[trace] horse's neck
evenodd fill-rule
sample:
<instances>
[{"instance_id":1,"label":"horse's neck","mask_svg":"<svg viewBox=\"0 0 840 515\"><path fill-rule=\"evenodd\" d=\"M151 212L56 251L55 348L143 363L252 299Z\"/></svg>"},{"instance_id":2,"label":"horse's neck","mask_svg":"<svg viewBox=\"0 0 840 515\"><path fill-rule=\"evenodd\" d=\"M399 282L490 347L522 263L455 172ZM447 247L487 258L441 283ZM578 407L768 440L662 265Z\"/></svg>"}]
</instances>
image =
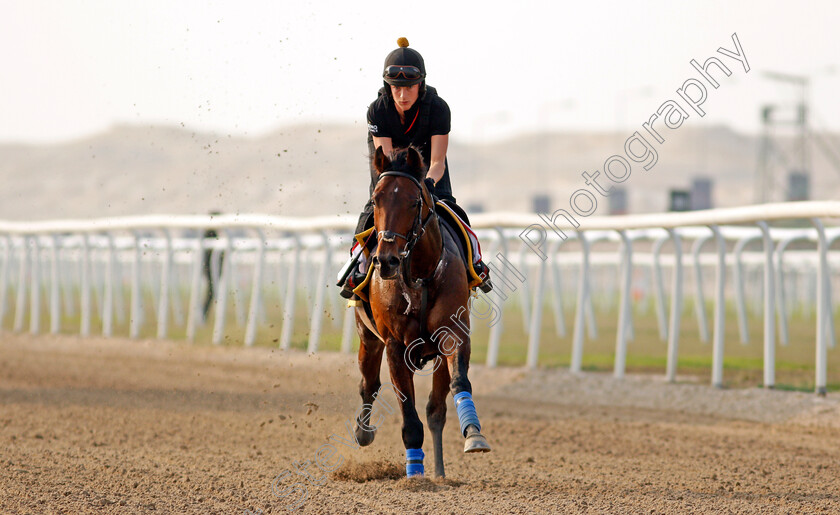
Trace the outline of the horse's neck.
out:
<instances>
[{"instance_id":1,"label":"horse's neck","mask_svg":"<svg viewBox=\"0 0 840 515\"><path fill-rule=\"evenodd\" d=\"M439 221L433 212L428 215L434 218L429 222L423 235L417 243L416 252L411 264L412 277L417 278L425 278L431 276L437 266L442 255L443 247L443 237ZM432 205L431 210L435 209Z\"/></svg>"}]
</instances>

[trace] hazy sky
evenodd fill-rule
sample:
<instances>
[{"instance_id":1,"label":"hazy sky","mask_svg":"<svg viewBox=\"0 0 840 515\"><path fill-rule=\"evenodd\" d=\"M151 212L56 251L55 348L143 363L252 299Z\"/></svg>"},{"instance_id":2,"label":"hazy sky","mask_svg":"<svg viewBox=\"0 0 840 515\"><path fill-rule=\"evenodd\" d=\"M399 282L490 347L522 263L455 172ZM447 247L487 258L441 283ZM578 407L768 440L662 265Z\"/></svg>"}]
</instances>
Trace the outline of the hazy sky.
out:
<instances>
[{"instance_id":1,"label":"hazy sky","mask_svg":"<svg viewBox=\"0 0 840 515\"><path fill-rule=\"evenodd\" d=\"M769 70L814 76L810 88L815 127L840 130L840 74L825 71L840 62L840 5L835 1L805 2L776 1L630 2L485 2L429 1L413 2L281 1L146 1L0 0L0 64L0 141L61 141L101 131L116 123L184 125L189 128L255 135L292 123L356 122L363 127L366 108L381 84L381 64L399 36L406 36L426 60L428 80L451 105L454 139L494 138L521 131L549 128L572 130L631 130L645 121L687 78L699 76L688 62L716 55L731 68L732 76L719 78L720 88L708 92L705 119L693 114L687 125L723 123L740 130L757 131L761 103L795 101L798 89L768 80L761 72ZM731 34L737 34L752 71L747 74L738 62L715 53L720 46L734 51Z\"/></svg>"}]
</instances>

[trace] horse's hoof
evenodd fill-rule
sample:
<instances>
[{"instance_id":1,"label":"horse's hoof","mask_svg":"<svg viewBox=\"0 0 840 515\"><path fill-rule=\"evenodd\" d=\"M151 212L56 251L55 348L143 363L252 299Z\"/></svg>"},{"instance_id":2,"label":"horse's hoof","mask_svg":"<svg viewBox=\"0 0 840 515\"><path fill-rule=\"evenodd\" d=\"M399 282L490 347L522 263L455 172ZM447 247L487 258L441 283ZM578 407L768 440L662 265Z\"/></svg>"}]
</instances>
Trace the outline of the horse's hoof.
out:
<instances>
[{"instance_id":1,"label":"horse's hoof","mask_svg":"<svg viewBox=\"0 0 840 515\"><path fill-rule=\"evenodd\" d=\"M357 425L355 429L355 436L357 441L360 446L367 446L371 444L374 440L375 436L375 430L367 430L363 429Z\"/></svg>"},{"instance_id":2,"label":"horse's hoof","mask_svg":"<svg viewBox=\"0 0 840 515\"><path fill-rule=\"evenodd\" d=\"M476 432L467 436L465 443L464 450L465 453L490 452L491 448L485 438L481 433Z\"/></svg>"}]
</instances>

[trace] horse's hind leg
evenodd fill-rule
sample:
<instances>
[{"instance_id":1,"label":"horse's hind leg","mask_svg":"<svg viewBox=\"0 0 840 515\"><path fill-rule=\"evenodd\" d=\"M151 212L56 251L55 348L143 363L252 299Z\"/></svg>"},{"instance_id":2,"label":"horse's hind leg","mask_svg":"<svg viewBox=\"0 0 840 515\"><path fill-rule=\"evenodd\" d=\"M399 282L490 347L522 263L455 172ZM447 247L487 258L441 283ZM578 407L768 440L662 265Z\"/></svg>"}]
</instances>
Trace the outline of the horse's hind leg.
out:
<instances>
[{"instance_id":1,"label":"horse's hind leg","mask_svg":"<svg viewBox=\"0 0 840 515\"><path fill-rule=\"evenodd\" d=\"M445 477L442 444L442 434L446 419L447 406L446 405L446 400L449 390L450 375L446 363L441 363L441 358L436 358L436 368L433 376L432 387L429 397L429 401L426 408L427 420L433 441L435 464L435 477Z\"/></svg>"},{"instance_id":2,"label":"horse's hind leg","mask_svg":"<svg viewBox=\"0 0 840 515\"><path fill-rule=\"evenodd\" d=\"M376 427L370 427L371 421L372 405L381 386L380 381L380 371L384 345L357 317L356 322L360 337L360 345L358 357L359 366L362 377L359 388L363 406L356 419L355 435L359 445L364 446L370 445L374 441Z\"/></svg>"},{"instance_id":3,"label":"horse's hind leg","mask_svg":"<svg viewBox=\"0 0 840 515\"><path fill-rule=\"evenodd\" d=\"M480 431L480 424L472 398L470 381L467 376L471 349L468 337L465 342L457 346L453 354L447 356L448 363L452 379L450 384L461 428L462 435L466 438L464 449L464 453L481 452L488 452L492 449Z\"/></svg>"}]
</instances>

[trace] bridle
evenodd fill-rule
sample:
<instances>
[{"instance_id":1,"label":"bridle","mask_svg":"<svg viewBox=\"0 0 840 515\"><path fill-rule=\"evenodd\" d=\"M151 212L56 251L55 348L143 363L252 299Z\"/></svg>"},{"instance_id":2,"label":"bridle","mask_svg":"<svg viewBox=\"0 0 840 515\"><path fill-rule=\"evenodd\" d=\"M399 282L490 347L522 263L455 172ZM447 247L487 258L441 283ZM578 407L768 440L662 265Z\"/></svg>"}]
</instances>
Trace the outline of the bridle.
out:
<instances>
[{"instance_id":1,"label":"bridle","mask_svg":"<svg viewBox=\"0 0 840 515\"><path fill-rule=\"evenodd\" d=\"M408 178L419 190L417 205L417 213L408 236L388 230L377 233L377 239L387 242L393 242L397 238L403 239L406 243L399 255L401 274L405 283L413 289L423 286L432 279L430 278L410 280L410 266L411 252L425 232L427 226L437 215L433 205L428 205L429 213L424 221L422 217L422 213L425 202L423 194L423 188L419 180L412 175L398 171L387 171L380 174L376 182L387 176ZM441 249L441 255L438 259L438 265L442 259L443 253Z\"/></svg>"}]
</instances>

